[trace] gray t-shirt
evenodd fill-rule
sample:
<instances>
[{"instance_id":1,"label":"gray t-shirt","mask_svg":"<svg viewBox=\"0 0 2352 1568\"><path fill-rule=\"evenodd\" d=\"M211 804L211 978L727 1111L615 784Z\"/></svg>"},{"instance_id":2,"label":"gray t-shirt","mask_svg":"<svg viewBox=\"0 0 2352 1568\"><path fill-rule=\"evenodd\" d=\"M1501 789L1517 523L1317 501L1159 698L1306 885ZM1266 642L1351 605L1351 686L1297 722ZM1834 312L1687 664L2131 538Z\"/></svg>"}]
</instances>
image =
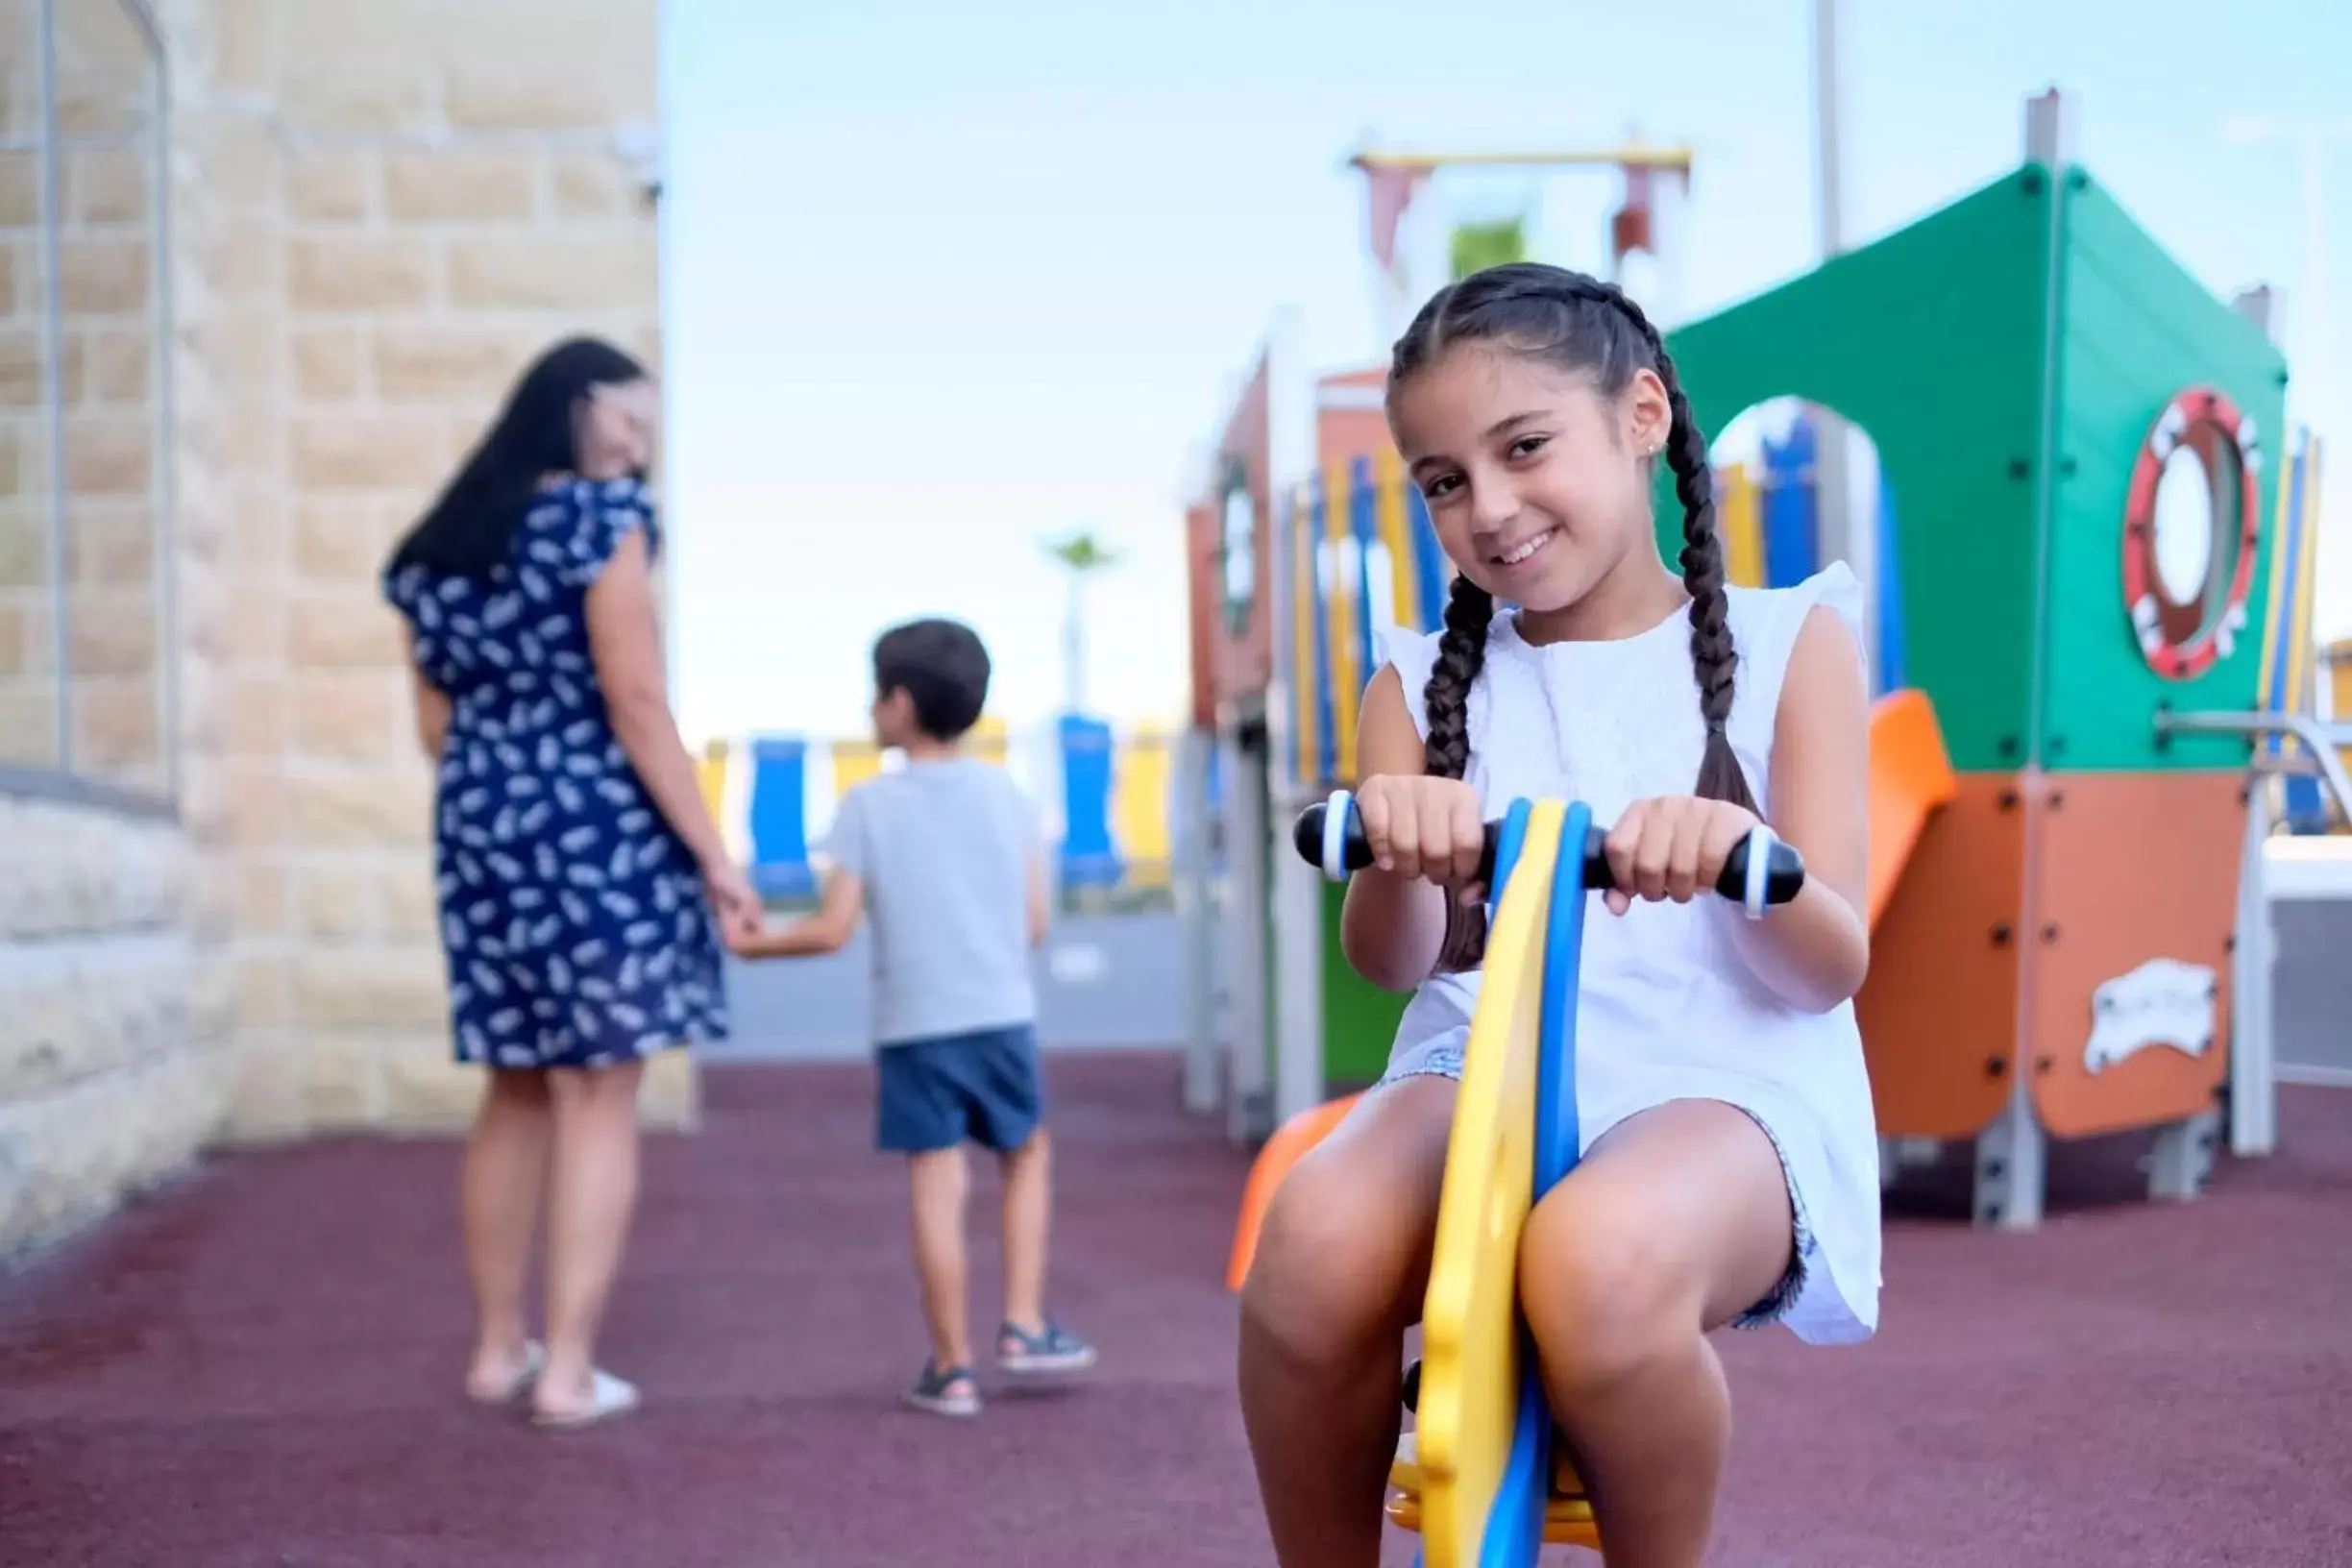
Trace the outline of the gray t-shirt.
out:
<instances>
[{"instance_id":1,"label":"gray t-shirt","mask_svg":"<svg viewBox=\"0 0 2352 1568\"><path fill-rule=\"evenodd\" d=\"M1032 1023L1036 1011L1028 925L1030 869L1042 845L1037 818L1026 796L1002 768L974 758L915 764L874 776L843 796L827 844L835 864L861 879L871 943L874 1039L882 1045Z\"/></svg>"}]
</instances>

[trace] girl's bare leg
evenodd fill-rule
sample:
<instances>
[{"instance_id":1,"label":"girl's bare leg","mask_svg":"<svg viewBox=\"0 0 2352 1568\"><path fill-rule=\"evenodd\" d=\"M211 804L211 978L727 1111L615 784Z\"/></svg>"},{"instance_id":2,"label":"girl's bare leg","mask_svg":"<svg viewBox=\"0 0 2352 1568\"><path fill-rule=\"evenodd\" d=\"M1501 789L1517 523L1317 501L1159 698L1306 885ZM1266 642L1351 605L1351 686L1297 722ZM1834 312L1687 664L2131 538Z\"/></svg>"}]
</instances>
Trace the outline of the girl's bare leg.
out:
<instances>
[{"instance_id":1,"label":"girl's bare leg","mask_svg":"<svg viewBox=\"0 0 2352 1568\"><path fill-rule=\"evenodd\" d=\"M1792 1260L1793 1223L1785 1178L1771 1140L1746 1114L1720 1101L1685 1100L1660 1106L1615 1126L1532 1213L1522 1239L1521 1300L1541 1357L1547 1392L1588 1488L1610 1568L1699 1568L1711 1534L1716 1494L1729 1437L1728 1389L1707 1333L1733 1320L1772 1291Z\"/></svg>"},{"instance_id":2,"label":"girl's bare leg","mask_svg":"<svg viewBox=\"0 0 2352 1568\"><path fill-rule=\"evenodd\" d=\"M1456 1087L1450 1080L1421 1075L1376 1090L1286 1177L1268 1210L1242 1301L1238 1369L1243 1413L1276 1556L1283 1568L1372 1568L1378 1558L1386 1474L1399 1433L1402 1336L1421 1311Z\"/></svg>"}]
</instances>

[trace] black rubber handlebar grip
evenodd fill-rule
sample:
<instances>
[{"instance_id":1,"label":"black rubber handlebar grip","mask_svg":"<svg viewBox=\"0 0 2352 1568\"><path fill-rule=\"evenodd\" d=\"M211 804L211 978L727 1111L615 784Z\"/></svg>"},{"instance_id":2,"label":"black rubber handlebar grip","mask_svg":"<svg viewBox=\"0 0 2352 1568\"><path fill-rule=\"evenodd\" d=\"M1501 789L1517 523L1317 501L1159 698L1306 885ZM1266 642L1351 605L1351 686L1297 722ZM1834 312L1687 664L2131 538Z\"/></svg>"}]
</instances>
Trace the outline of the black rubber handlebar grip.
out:
<instances>
[{"instance_id":1,"label":"black rubber handlebar grip","mask_svg":"<svg viewBox=\"0 0 2352 1568\"><path fill-rule=\"evenodd\" d=\"M1786 904L1797 896L1805 881L1802 858L1793 846L1776 839L1769 844L1764 894L1767 905ZM1307 807L1298 818L1293 830L1293 847L1311 866L1321 867L1329 801L1318 801ZM1587 890L1605 892L1614 888L1614 878L1605 851L1606 831L1598 825L1588 828L1582 854L1582 881ZM1360 819L1351 804L1342 831L1341 864L1351 871L1368 868L1374 859ZM1736 902L1745 896L1752 842L1743 840L1730 853L1714 890ZM1498 821L1484 823L1483 842L1477 876L1479 881L1491 886L1495 859L1504 824Z\"/></svg>"}]
</instances>

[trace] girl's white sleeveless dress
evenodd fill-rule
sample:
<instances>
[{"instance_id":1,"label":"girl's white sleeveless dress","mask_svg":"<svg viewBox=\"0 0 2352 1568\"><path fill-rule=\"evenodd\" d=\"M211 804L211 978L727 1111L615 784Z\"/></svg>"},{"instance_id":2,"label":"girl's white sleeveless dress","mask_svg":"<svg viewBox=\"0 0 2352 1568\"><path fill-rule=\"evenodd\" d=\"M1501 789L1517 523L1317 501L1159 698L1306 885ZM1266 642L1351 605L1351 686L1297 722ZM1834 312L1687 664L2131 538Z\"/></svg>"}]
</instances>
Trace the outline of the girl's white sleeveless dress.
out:
<instances>
[{"instance_id":1,"label":"girl's white sleeveless dress","mask_svg":"<svg viewBox=\"0 0 2352 1568\"><path fill-rule=\"evenodd\" d=\"M1880 1283L1880 1188L1874 1109L1851 1003L1816 1015L1789 1006L1754 976L1733 943L1732 927L1746 917L1732 901L1707 894L1686 905L1642 901L1616 918L1595 899L1585 923L1577 1037L1579 1122L1584 1148L1626 1117L1674 1098L1727 1101L1752 1115L1779 1148L1797 1219L1797 1263L1772 1311L1803 1340L1823 1345L1862 1340L1875 1332ZM1605 827L1638 798L1693 794L1704 744L1684 610L1630 639L1529 646L1507 609L1492 620L1484 666L1468 700L1469 778L1492 821L1517 797L1583 800ZM1841 563L1790 589L1727 589L1737 660L1729 737L1762 814L1771 821L1771 754L1782 681L1798 632L1816 605L1828 605L1859 637L1864 604L1858 582ZM1437 975L1420 986L1399 1024L1387 1075L1458 1074L1482 975L1475 973ZM1394 629L1383 639L1416 723L1426 736L1422 693L1436 656L1439 636Z\"/></svg>"}]
</instances>

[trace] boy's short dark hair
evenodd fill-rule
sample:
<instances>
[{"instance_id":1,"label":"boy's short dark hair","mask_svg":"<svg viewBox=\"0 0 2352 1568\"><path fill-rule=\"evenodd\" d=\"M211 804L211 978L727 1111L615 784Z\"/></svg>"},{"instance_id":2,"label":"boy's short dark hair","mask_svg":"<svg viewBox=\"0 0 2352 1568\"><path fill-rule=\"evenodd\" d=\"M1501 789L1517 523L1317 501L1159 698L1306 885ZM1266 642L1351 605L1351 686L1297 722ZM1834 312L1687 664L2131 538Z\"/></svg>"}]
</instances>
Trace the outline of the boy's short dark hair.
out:
<instances>
[{"instance_id":1,"label":"boy's short dark hair","mask_svg":"<svg viewBox=\"0 0 2352 1568\"><path fill-rule=\"evenodd\" d=\"M919 728L929 738L944 742L958 740L977 723L985 705L991 674L991 660L979 637L963 623L933 617L889 628L874 644L872 656L877 694L884 696L901 688L908 694Z\"/></svg>"}]
</instances>

